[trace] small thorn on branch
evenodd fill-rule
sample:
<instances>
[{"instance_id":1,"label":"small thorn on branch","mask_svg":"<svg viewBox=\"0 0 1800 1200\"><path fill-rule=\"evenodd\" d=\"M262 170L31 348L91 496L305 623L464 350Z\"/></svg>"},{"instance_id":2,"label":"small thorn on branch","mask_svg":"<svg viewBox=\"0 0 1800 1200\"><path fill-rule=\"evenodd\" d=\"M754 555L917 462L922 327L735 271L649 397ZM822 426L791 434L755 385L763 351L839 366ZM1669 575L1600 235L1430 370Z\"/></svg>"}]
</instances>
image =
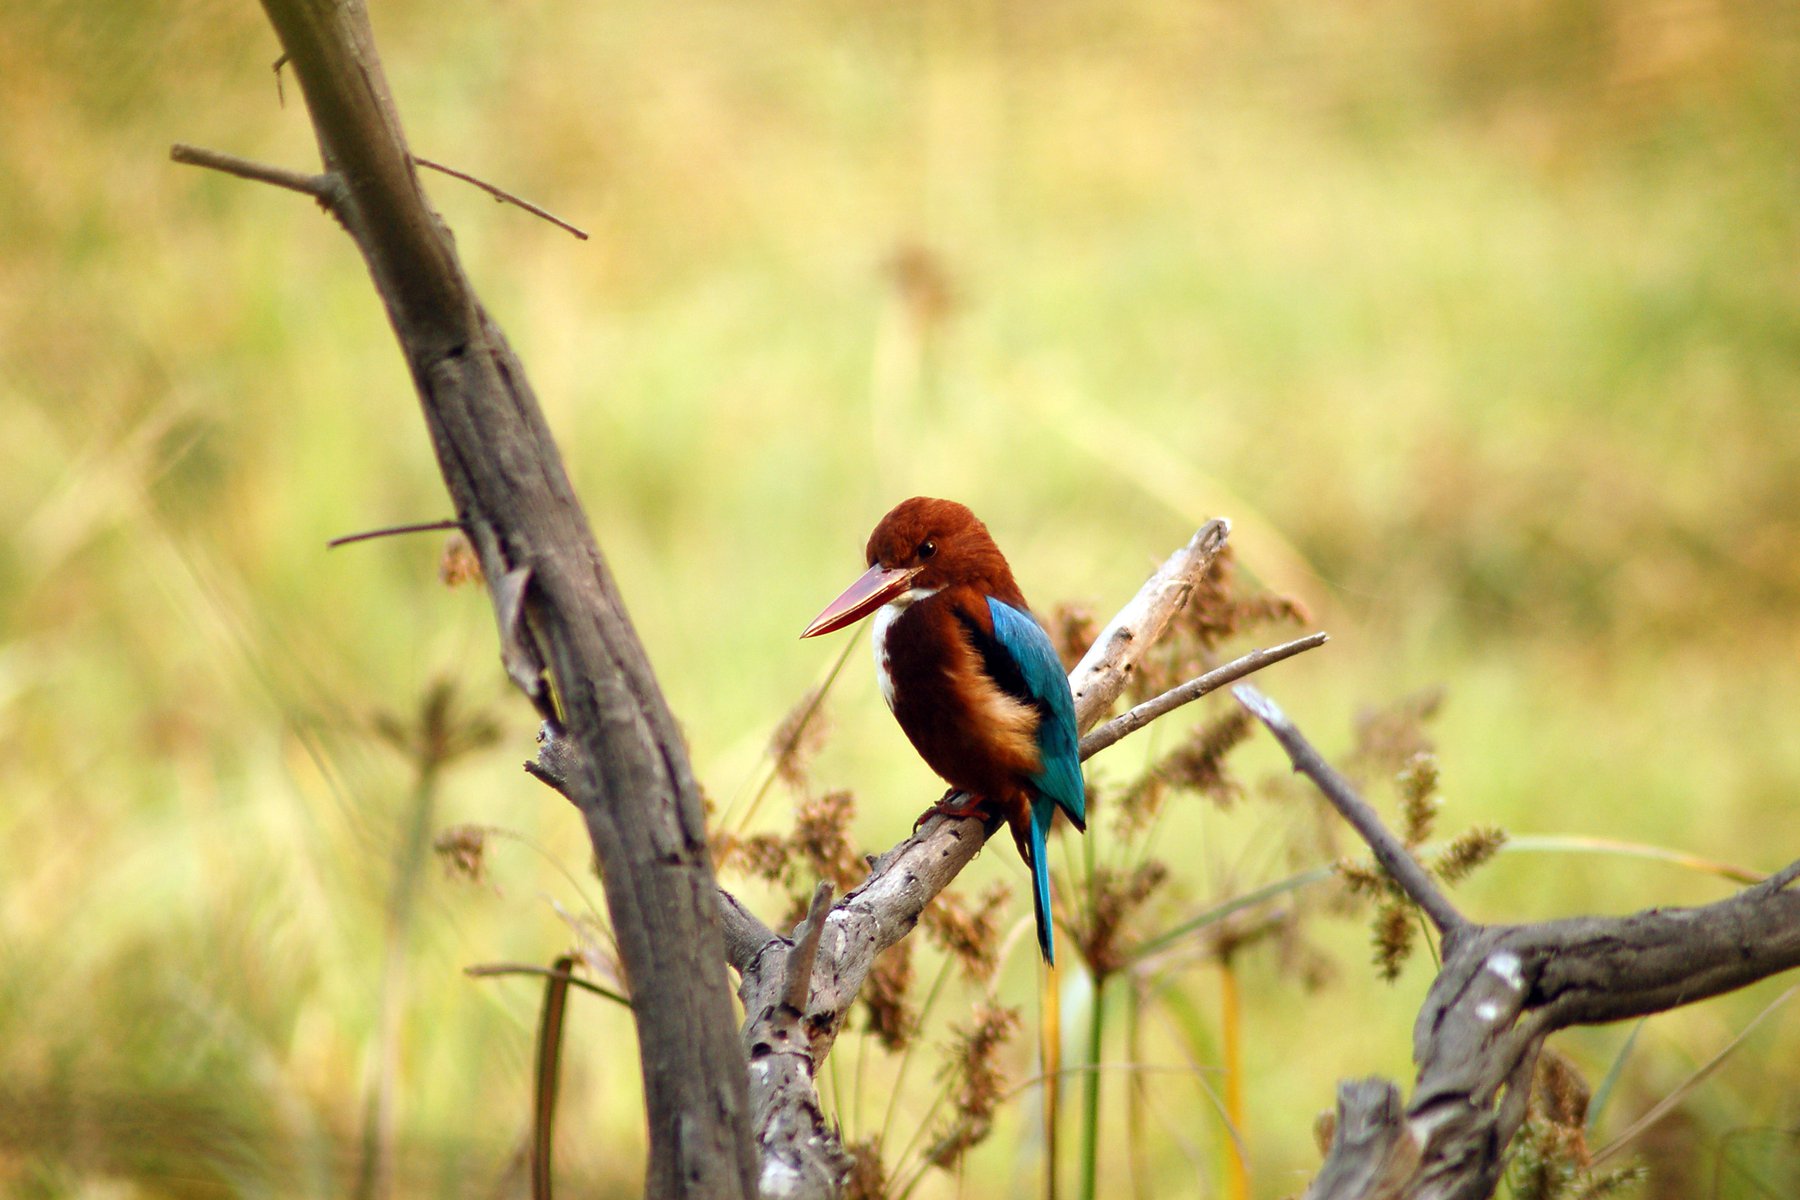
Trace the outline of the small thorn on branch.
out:
<instances>
[{"instance_id":1,"label":"small thorn on branch","mask_svg":"<svg viewBox=\"0 0 1800 1200\"><path fill-rule=\"evenodd\" d=\"M1471 925L1454 907L1400 840L1383 825L1375 811L1302 735L1276 703L1251 684L1240 684L1232 689L1233 696L1271 731L1288 755L1296 772L1307 775L1369 847L1380 866L1424 913L1447 940Z\"/></svg>"},{"instance_id":2,"label":"small thorn on branch","mask_svg":"<svg viewBox=\"0 0 1800 1200\"><path fill-rule=\"evenodd\" d=\"M454 518L436 521L390 526L337 537L327 542L328 549L359 542L390 536L431 531L465 529L464 523Z\"/></svg>"},{"instance_id":3,"label":"small thorn on branch","mask_svg":"<svg viewBox=\"0 0 1800 1200\"><path fill-rule=\"evenodd\" d=\"M331 173L307 174L184 143L176 143L171 147L170 156L174 162L215 170L254 182L260 182L311 196L327 209L335 211L342 200L342 185L337 176Z\"/></svg>"}]
</instances>

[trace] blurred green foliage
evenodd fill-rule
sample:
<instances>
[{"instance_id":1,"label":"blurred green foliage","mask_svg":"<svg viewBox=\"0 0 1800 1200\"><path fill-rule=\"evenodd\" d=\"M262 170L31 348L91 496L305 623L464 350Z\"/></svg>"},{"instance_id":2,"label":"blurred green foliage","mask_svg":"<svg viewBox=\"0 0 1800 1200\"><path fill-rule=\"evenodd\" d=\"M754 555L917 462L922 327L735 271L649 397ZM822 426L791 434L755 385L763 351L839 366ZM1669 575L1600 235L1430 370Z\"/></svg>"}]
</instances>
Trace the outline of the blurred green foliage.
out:
<instances>
[{"instance_id":1,"label":"blurred green foliage","mask_svg":"<svg viewBox=\"0 0 1800 1200\"><path fill-rule=\"evenodd\" d=\"M585 244L446 178L426 179L486 300L521 351L709 789L723 803L754 779L767 735L835 653L793 635L858 568L862 536L892 501L917 492L956 496L985 516L1039 607L1079 598L1106 614L1206 515L1231 515L1241 562L1309 606L1334 641L1264 683L1321 742L1343 738L1356 709L1444 682L1437 738L1451 822L1659 843L1767 871L1800 847L1800 101L1800 9L1766 0L1511 0L1507 3L1107 0L450 5L381 0L376 33L416 151L507 186L593 231ZM573 813L517 769L532 747L527 708L506 693L483 597L437 584L434 537L323 551L331 535L446 513L407 378L353 247L305 199L168 163L178 139L306 170L317 162L303 108L256 6L54 0L0 8L0 514L0 754L0 1186L8 1195L340 1195L353 1185L381 1091L399 1195L515 1194L526 1127L536 983L462 977L473 961L546 961L567 947L588 851ZM1305 989L1277 953L1245 953L1247 1138L1255 1195L1293 1194L1317 1160L1306 1130L1340 1074L1398 1074L1428 963L1376 984L1360 927L1336 921L1314 939L1338 964L1328 987ZM1792 1179L1800 1026L1780 1015L1646 1142L1653 1196L1766 1195L1753 1180ZM574 1000L563 1098L562 1176L592 1194L634 1194L640 1133L629 1021L604 1003ZM1622 859L1506 855L1462 893L1476 916L1506 919L1715 899L1724 882ZM892 843L936 790L884 713L859 652L829 706L836 728L815 775L858 792L864 840ZM1160 831L1186 895L1230 895L1293 868L1273 809L1251 804L1172 817ZM1611 1105L1620 1128L1704 1062L1776 994L1763 988L1649 1023ZM1226 1139L1188 1082L1146 1077L1164 1123L1133 1175L1154 1196L1218 1188ZM500 743L426 779L380 732L421 712L446 678L470 721L501 721ZM408 861L419 815L514 829L474 887ZM1013 1102L965 1177L1031 1193L1036 1111ZM854 1136L871 1131L891 1062L846 1043L834 1096ZM1563 1039L1582 1070L1603 1074L1626 1033L1596 1029ZM1136 738L1093 764L1102 784L1174 742L1175 731ZM1206 1046L1213 981L1180 982L1188 1044ZM1000 852L976 864L973 885L1021 876ZM1126 1179L1124 1135L1102 1147L1102 1179ZM898 1099L916 1123L932 1097Z\"/></svg>"}]
</instances>

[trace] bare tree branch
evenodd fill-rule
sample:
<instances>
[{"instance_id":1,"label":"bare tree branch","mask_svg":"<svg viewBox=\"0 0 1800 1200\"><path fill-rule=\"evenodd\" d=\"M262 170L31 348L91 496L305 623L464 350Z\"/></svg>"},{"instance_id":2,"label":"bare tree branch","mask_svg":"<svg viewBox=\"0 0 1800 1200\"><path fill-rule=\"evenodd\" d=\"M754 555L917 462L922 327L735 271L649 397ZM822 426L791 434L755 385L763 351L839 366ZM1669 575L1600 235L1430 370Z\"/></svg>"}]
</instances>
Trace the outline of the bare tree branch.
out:
<instances>
[{"instance_id":1,"label":"bare tree branch","mask_svg":"<svg viewBox=\"0 0 1800 1200\"><path fill-rule=\"evenodd\" d=\"M251 181L263 183L311 196L328 210L335 211L343 199L342 182L332 173L308 174L257 162L221 152L177 142L171 148L170 157L173 162L215 170Z\"/></svg>"},{"instance_id":2,"label":"bare tree branch","mask_svg":"<svg viewBox=\"0 0 1800 1200\"><path fill-rule=\"evenodd\" d=\"M612 924L633 995L648 1120L649 1156L644 1192L659 1197L744 1197L756 1191L756 1155L750 1132L745 1060L736 1032L700 796L679 733L583 514L520 363L474 293L446 228L426 201L360 0L262 0L305 96L326 171L313 178L191 150L177 156L303 192L325 202L360 249L408 363L455 512L480 559L500 627L508 673L580 750L563 784L587 823L601 868Z\"/></svg>"},{"instance_id":3,"label":"bare tree branch","mask_svg":"<svg viewBox=\"0 0 1800 1200\"><path fill-rule=\"evenodd\" d=\"M1505 1151L1525 1116L1534 1067L1545 1038L1559 1029L1644 1016L1719 995L1800 965L1800 861L1720 902L1693 909L1661 908L1622 917L1582 917L1519 925L1477 926L1456 912L1396 838L1268 698L1246 684L1233 693L1272 730L1299 770L1314 781L1369 845L1383 866L1444 931L1443 961L1414 1027L1414 1058L1418 1068L1412 1102L1402 1110L1395 1087L1375 1079L1341 1086L1336 1131L1324 1165L1306 1195L1308 1200L1481 1200L1493 1194L1505 1166Z\"/></svg>"},{"instance_id":4,"label":"bare tree branch","mask_svg":"<svg viewBox=\"0 0 1800 1200\"><path fill-rule=\"evenodd\" d=\"M1267 726L1286 751L1296 770L1309 777L1370 848L1379 864L1432 921L1447 940L1469 925L1423 867L1413 858L1399 838L1385 828L1374 811L1297 730L1273 702L1251 684L1241 684L1232 690L1239 702Z\"/></svg>"},{"instance_id":5,"label":"bare tree branch","mask_svg":"<svg viewBox=\"0 0 1800 1200\"><path fill-rule=\"evenodd\" d=\"M1180 707L1277 662L1323 645L1330 639L1322 630L1277 646L1256 650L1177 686L1129 710L1086 735L1080 743L1080 757L1084 761L1153 721Z\"/></svg>"}]
</instances>

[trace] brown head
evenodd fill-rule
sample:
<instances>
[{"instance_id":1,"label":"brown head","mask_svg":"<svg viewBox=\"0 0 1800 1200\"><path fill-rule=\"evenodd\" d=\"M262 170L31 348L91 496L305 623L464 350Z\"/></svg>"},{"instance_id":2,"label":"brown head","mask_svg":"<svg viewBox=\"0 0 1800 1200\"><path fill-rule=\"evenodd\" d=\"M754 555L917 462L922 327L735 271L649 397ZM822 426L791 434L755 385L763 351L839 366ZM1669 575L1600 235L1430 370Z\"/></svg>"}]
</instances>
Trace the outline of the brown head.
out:
<instances>
[{"instance_id":1,"label":"brown head","mask_svg":"<svg viewBox=\"0 0 1800 1200\"><path fill-rule=\"evenodd\" d=\"M916 496L897 505L878 524L866 544L867 572L813 621L802 637L834 631L854 622L911 589L931 591L954 585L967 585L1022 609L1026 604L1005 560L984 525L965 505L952 501Z\"/></svg>"}]
</instances>

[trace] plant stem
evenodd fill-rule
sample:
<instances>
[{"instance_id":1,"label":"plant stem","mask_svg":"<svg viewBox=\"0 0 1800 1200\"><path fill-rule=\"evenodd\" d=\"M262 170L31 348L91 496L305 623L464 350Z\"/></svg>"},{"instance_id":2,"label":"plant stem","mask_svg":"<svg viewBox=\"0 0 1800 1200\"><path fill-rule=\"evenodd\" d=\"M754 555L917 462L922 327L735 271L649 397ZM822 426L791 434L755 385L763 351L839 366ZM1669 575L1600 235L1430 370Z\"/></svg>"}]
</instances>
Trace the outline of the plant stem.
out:
<instances>
[{"instance_id":1,"label":"plant stem","mask_svg":"<svg viewBox=\"0 0 1800 1200\"><path fill-rule=\"evenodd\" d=\"M1080 1200L1093 1200L1097 1194L1097 1142L1099 1115L1100 1064L1105 1015L1105 976L1095 975L1093 985L1087 1045L1087 1057L1083 1095Z\"/></svg>"},{"instance_id":2,"label":"plant stem","mask_svg":"<svg viewBox=\"0 0 1800 1200\"><path fill-rule=\"evenodd\" d=\"M1247 1164L1241 1148L1246 1128L1246 1118L1243 1094L1241 1002L1237 978L1228 954L1222 954L1218 961L1220 972L1220 1009L1221 1036L1225 1073L1224 1103L1228 1121L1239 1137L1230 1143L1227 1161L1228 1182L1227 1193L1231 1200L1249 1200L1249 1186Z\"/></svg>"}]
</instances>

